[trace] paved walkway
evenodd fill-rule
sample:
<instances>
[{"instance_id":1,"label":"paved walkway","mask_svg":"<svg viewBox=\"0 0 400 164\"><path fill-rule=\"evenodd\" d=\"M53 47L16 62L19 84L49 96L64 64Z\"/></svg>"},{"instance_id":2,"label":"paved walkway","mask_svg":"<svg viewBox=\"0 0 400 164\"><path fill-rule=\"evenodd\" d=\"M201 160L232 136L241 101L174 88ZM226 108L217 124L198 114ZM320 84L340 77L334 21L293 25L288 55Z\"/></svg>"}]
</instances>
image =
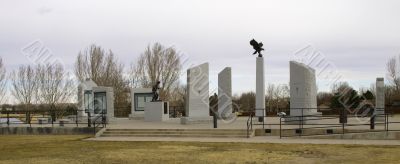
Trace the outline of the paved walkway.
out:
<instances>
[{"instance_id":1,"label":"paved walkway","mask_svg":"<svg viewBox=\"0 0 400 164\"><path fill-rule=\"evenodd\" d=\"M91 141L164 141L169 142L173 141L194 142L232 142L255 143L263 143L302 144L346 144L369 145L400 145L400 140L359 140L337 139L317 139L295 138L288 138L280 139L279 136L257 136L250 138L201 138L179 137L104 137L85 139ZM213 129L212 124L203 124L181 125L179 119L172 119L161 123L157 122L145 122L142 120L120 119L115 120L115 122L108 125L107 128L112 129L183 129ZM219 121L218 126L219 129L247 129L246 125L247 117L242 117L230 122ZM279 124L279 117L267 117L267 123L272 124ZM348 119L349 123L359 123L365 121L365 117L360 119ZM269 125L264 128L278 129L280 125ZM299 125L284 125L284 128L295 128ZM337 120L325 120L324 123L337 123ZM369 126L358 127L346 127L357 129L369 128ZM400 124L396 124L391 128L400 128ZM256 126L252 128L261 128L261 126ZM379 128L383 128L383 126L379 126ZM254 122L257 121L255 118Z\"/></svg>"},{"instance_id":2,"label":"paved walkway","mask_svg":"<svg viewBox=\"0 0 400 164\"><path fill-rule=\"evenodd\" d=\"M290 144L344 144L367 145L400 145L400 140L357 140L335 139L304 139L294 138L286 139L288 138L283 139L279 139L279 137L273 136L267 136L269 137L262 136L264 137L240 138L202 138L170 137L106 137L90 138L85 140L92 141L162 141L169 142L173 141L182 142L230 142L253 143L269 143Z\"/></svg>"}]
</instances>

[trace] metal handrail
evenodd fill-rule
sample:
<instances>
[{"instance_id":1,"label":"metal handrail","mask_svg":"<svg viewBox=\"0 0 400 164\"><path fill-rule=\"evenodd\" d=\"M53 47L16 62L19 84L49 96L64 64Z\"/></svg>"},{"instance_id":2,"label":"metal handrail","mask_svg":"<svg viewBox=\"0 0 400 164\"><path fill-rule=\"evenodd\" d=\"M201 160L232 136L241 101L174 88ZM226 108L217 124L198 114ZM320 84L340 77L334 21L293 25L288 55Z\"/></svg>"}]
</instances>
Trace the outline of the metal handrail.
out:
<instances>
[{"instance_id":1,"label":"metal handrail","mask_svg":"<svg viewBox=\"0 0 400 164\"><path fill-rule=\"evenodd\" d=\"M328 124L304 124L305 121L314 120L319 120L321 119L309 118L312 117L318 117L322 119L337 119L342 117L342 115L336 116L331 116L327 117L318 115L312 115L290 116L285 116L280 118L279 129L280 127L280 138L285 137L292 137L290 136L283 136L283 130L299 130L298 135L300 136L304 136L303 131L303 130L308 129L315 129L328 128L341 127L341 133L335 133L338 134L342 134L342 135L346 133L345 129L346 125L347 127L352 126L363 126L370 125L370 131L360 132L356 132L359 133L371 132L386 131L392 131L394 130L389 130L389 124L392 123L400 123L400 122L391 122L389 121L389 117L390 113L387 113L385 109L383 110L385 110L384 114L374 114L372 115L371 120L369 124L364 123L360 124L347 124L347 122L342 121L341 123L333 124L329 124L330 125L328 126L322 126L323 125L328 125ZM294 121L298 122L299 127L298 128L284 129L282 127L282 123L285 122L296 122ZM384 129L382 130L375 130L374 127L376 125L384 125ZM384 118L383 122L375 122L375 117L384 117ZM304 127L304 125L321 125L321 126L313 127ZM282 118L297 118L299 119L291 120L282 120ZM309 134L306 136L317 135L326 135L324 134ZM349 116L352 117L357 117L355 116Z\"/></svg>"},{"instance_id":2,"label":"metal handrail","mask_svg":"<svg viewBox=\"0 0 400 164\"><path fill-rule=\"evenodd\" d=\"M55 117L64 116L70 116L70 118L75 119L74 121L66 122L64 122L64 124L75 125L76 127L84 125L88 126L93 125L92 123L95 117L98 117L96 116L90 116L89 112L88 114L87 112L88 116L79 116L78 112L85 112L85 110L59 110L61 111L55 110L0 110L0 116L3 120L0 124L8 126L14 125L27 125L31 127L36 124L36 125L41 124L38 119L47 118L48 122L44 123L53 127L54 127L55 119ZM103 118L102 125L103 123L105 128L106 126L105 124L106 116L104 112L101 113ZM60 115L56 113L59 112L63 113L63 115ZM88 118L87 122L83 121L87 118ZM86 118L84 119L81 122L81 118ZM34 121L32 120L36 119L39 121ZM18 120L17 122L12 119ZM97 123L99 122L97 119Z\"/></svg>"},{"instance_id":3,"label":"metal handrail","mask_svg":"<svg viewBox=\"0 0 400 164\"><path fill-rule=\"evenodd\" d=\"M96 133L96 128L100 127L101 124L103 129L105 126L106 128L106 121L105 112L103 111L99 114L101 114L101 117L94 118L96 119L93 121L93 126L94 130L93 131L95 135ZM99 118L101 118L101 123L96 125L96 123Z\"/></svg>"},{"instance_id":4,"label":"metal handrail","mask_svg":"<svg viewBox=\"0 0 400 164\"><path fill-rule=\"evenodd\" d=\"M253 115L251 112L247 120L247 138L250 138L250 131L254 130L253 129L252 126L253 122L252 124L253 116Z\"/></svg>"}]
</instances>

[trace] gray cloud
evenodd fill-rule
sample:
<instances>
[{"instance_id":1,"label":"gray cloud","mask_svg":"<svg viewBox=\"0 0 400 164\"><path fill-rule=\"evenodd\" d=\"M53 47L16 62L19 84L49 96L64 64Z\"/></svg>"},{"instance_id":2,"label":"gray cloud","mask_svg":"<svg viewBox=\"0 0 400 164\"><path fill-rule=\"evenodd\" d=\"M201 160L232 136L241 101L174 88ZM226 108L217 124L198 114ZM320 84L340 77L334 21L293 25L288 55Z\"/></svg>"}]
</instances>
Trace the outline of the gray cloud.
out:
<instances>
[{"instance_id":1,"label":"gray cloud","mask_svg":"<svg viewBox=\"0 0 400 164\"><path fill-rule=\"evenodd\" d=\"M205 62L210 62L211 76L216 78L216 74L226 66L232 66L234 92L254 90L255 80L255 57L251 56L252 50L248 42L252 37L263 42L265 46L266 77L267 83L287 83L289 79L289 61L296 50L311 44L325 55L327 59L336 65L339 71L346 75L345 80L352 81L355 87L373 82L377 76L385 76L385 62L390 56L397 55L400 51L400 23L398 19L400 12L396 7L400 5L400 1L356 0L332 0L322 1L302 0L262 1L228 0L214 1L210 0L198 1L164 0L132 1L103 1L99 0L77 1L25 1L23 7L17 1L7 0L0 7L0 16L0 37L0 55L6 63L7 68L11 70L20 64L30 63L20 52L21 47L34 40L39 39L71 69L78 52L93 43L100 45L107 49L112 49L119 59L127 66L136 59L149 43L160 42L165 45L173 45L181 52L188 56L189 64L199 64ZM39 16L33 11L46 16ZM327 90L328 86L320 89ZM218 79L212 78L215 83Z\"/></svg>"}]
</instances>

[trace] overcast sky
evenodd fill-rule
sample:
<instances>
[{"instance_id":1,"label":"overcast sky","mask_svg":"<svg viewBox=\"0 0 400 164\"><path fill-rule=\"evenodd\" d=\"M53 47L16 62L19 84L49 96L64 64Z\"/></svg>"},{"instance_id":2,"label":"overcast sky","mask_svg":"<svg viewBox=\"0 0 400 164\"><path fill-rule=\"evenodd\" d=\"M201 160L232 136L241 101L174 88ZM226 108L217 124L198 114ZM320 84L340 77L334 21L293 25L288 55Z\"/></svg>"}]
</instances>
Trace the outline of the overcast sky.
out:
<instances>
[{"instance_id":1,"label":"overcast sky","mask_svg":"<svg viewBox=\"0 0 400 164\"><path fill-rule=\"evenodd\" d=\"M167 46L173 46L181 52L187 60L186 66L210 62L210 86L216 88L218 71L228 66L232 67L233 79L233 93L255 90L255 56L250 56L253 51L248 41L253 38L264 43L265 53L266 83L280 84L289 82L289 63L296 51L310 45L316 51L323 55L326 61L335 65L338 73L354 87L369 87L377 77L385 77L385 64L389 57L400 54L400 1L383 0L279 0L273 1L263 0L178 0L102 1L98 0L0 0L0 54L9 72L22 64L32 64L21 52L21 48L34 41L39 40L64 62L70 70L79 51L94 43L114 52L127 68L140 55L148 44L158 42ZM319 90L330 90L329 85L324 85L324 78L317 77Z\"/></svg>"}]
</instances>

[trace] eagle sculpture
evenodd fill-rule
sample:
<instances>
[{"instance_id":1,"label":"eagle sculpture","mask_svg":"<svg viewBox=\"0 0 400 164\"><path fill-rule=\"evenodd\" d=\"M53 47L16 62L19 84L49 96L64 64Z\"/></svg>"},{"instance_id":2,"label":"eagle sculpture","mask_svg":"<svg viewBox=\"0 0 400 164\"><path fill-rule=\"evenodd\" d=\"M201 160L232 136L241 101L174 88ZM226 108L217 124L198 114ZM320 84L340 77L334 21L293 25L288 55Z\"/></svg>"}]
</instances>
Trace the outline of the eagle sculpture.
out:
<instances>
[{"instance_id":1,"label":"eagle sculpture","mask_svg":"<svg viewBox=\"0 0 400 164\"><path fill-rule=\"evenodd\" d=\"M258 53L258 57L262 57L261 51L265 50L261 47L263 47L263 43L262 42L258 43L256 40L252 39L250 42L250 45L252 45L254 50L256 51L253 53L253 55L257 53Z\"/></svg>"}]
</instances>

